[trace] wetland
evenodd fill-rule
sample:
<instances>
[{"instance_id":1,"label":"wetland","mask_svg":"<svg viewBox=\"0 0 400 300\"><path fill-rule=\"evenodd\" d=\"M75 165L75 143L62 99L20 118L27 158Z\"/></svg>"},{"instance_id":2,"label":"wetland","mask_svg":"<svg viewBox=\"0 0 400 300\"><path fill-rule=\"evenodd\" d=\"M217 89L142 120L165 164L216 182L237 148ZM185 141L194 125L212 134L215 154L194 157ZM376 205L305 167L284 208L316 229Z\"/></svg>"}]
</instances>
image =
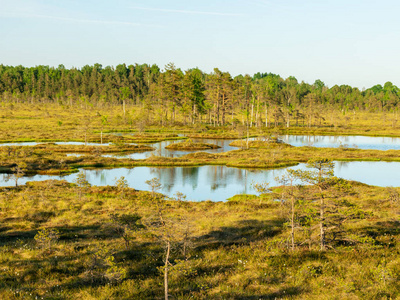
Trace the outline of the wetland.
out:
<instances>
[{"instance_id":1,"label":"wetland","mask_svg":"<svg viewBox=\"0 0 400 300\"><path fill-rule=\"evenodd\" d=\"M400 131L395 127L378 125L375 132L364 120L373 120L379 125L379 114L363 112L337 126L250 128L248 135L241 127L181 126L134 128L121 117L121 109L116 107L96 111L88 110L78 111L56 105L46 105L46 110L16 104L11 108L4 103L0 119L0 235L0 298L8 299L159 299L163 296L167 240L173 247L168 266L169 290L177 299L257 299L292 298L309 299L322 298L328 291L338 298L349 295L360 298L395 297L399 295L399 246L400 183L396 175L400 161L399 139ZM217 149L166 149L168 145L188 142L195 144L217 144ZM334 163L333 178L328 171L319 180L315 173L317 165L307 166L310 161L320 161L329 170L329 162ZM324 249L321 249L320 226L321 194L326 208L324 223L325 234ZM297 181L283 180L288 174L288 169L298 176ZM104 125L100 116L108 113L109 117ZM17 119L21 126L14 126Z\"/></svg>"}]
</instances>

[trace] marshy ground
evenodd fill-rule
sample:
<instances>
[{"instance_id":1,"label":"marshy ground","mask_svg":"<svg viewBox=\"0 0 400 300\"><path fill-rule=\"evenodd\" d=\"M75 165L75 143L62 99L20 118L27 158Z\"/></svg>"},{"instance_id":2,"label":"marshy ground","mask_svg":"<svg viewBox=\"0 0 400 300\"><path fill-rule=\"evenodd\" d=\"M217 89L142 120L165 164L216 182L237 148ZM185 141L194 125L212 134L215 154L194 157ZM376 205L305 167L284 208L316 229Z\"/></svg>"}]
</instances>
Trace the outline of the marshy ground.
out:
<instances>
[{"instance_id":1,"label":"marshy ground","mask_svg":"<svg viewBox=\"0 0 400 300\"><path fill-rule=\"evenodd\" d=\"M321 251L319 243L319 200L322 193L314 186L291 187L287 186L273 187L256 195L238 195L225 202L186 202L184 195L178 194L172 199L166 199L157 192L157 182L148 182L151 192L133 190L125 185L123 178L117 179L115 186L89 186L82 178L75 183L53 180L0 188L0 299L162 299L166 240L172 245L169 262L169 292L172 299L393 299L400 296L400 242L399 237L400 189L370 186L345 180L335 181L323 191L325 202L326 249ZM153 157L141 160L106 157L102 153L150 151L148 145L138 146L129 144L186 139L181 136L211 138L245 138L243 132L232 127L218 128L202 126L172 126L165 128L150 126L144 131L122 116L120 108L75 110L57 105L3 105L0 115L0 138L1 142L32 141L38 142L73 141L111 144L99 146L41 144L36 146L20 146L0 147L0 170L12 174L19 166L24 174L45 173L52 174L76 172L83 167L105 167L222 165L253 168L273 168L291 165L317 158L336 160L374 160L399 161L400 151L388 151L335 148L294 147L283 143L260 141L234 142L238 150L222 153L195 152L179 158ZM283 133L294 134L371 135L400 136L400 129L376 113L358 113L344 119L338 111L335 126L251 129L249 136L276 136ZM291 232L290 219L295 212L294 247L290 243ZM66 153L80 153L84 156L67 156ZM294 206L289 206L292 195L296 200ZM108 114L107 123L100 118ZM118 130L120 135L110 134Z\"/></svg>"}]
</instances>

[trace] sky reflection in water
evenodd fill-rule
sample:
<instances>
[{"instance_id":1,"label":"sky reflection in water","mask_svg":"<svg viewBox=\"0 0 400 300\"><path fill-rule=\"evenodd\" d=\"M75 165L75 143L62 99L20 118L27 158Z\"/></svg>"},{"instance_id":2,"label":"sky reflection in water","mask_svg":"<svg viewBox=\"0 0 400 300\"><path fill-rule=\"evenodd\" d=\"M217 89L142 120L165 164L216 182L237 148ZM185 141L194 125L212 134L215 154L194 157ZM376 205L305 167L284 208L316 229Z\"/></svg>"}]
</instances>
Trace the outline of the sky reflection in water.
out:
<instances>
[{"instance_id":1,"label":"sky reflection in water","mask_svg":"<svg viewBox=\"0 0 400 300\"><path fill-rule=\"evenodd\" d=\"M274 178L283 174L286 169L262 170L257 169L251 170L234 168L230 168L223 166L203 166L201 167L178 167L166 168L144 167L110 169L84 170L87 176L88 181L93 185L115 185L115 179L123 176L127 179L129 186L139 190L150 190L145 181L155 177L159 179L162 185L161 192L171 197L178 191L187 195L187 200L198 201L208 200L217 201L223 201L235 195L244 193L255 194L252 184L254 182L269 182L270 186L279 185ZM400 178L396 176L400 166L400 162L336 162L335 167L335 175L350 180L354 180L373 185L384 186L400 186ZM56 176L39 175L21 178L18 183L23 184L28 180L64 179L71 182L76 178L76 173L62 177ZM0 174L0 186L9 186L15 183L10 180L6 182L7 175ZM292 168L296 169L300 168L305 170L305 164L301 164Z\"/></svg>"}]
</instances>

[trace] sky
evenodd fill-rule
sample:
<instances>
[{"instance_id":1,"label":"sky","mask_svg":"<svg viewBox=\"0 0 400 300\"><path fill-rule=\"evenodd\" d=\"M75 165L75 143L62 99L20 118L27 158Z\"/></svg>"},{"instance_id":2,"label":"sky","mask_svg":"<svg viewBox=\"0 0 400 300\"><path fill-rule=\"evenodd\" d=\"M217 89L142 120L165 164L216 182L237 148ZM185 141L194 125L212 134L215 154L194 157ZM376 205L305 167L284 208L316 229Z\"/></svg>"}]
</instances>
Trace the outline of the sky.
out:
<instances>
[{"instance_id":1,"label":"sky","mask_svg":"<svg viewBox=\"0 0 400 300\"><path fill-rule=\"evenodd\" d=\"M362 89L389 81L400 87L400 1L376 0L219 0L107 0L0 0L0 64L31 66L42 65L57 66L61 64L68 68L100 63L104 66L110 65L143 63L157 64L162 70L170 61L183 70L196 67L210 74L215 68L228 72L233 76L263 72L275 73L284 78L294 76L300 81L312 83L318 78L328 86L347 84Z\"/></svg>"}]
</instances>

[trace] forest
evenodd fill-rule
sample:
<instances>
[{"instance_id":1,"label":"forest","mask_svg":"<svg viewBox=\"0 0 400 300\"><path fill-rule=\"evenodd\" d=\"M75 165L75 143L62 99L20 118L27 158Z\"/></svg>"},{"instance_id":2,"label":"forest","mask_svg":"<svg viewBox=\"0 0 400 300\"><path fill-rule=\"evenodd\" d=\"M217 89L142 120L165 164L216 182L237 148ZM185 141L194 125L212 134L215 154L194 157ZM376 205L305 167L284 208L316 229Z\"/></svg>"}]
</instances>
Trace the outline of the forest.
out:
<instances>
[{"instance_id":1,"label":"forest","mask_svg":"<svg viewBox=\"0 0 400 300\"><path fill-rule=\"evenodd\" d=\"M251 127L284 125L288 128L292 124L309 126L321 124L326 117L320 110L339 110L344 114L357 111L380 112L393 112L397 116L400 94L399 88L390 82L363 90L346 85L327 87L319 78L312 84L300 82L292 76L285 79L276 74L264 73L232 77L229 73L216 68L209 75L196 68L183 71L170 62L162 71L159 66L144 64L108 66L103 68L101 64L68 69L61 65L56 68L47 66L25 67L0 65L0 96L3 101L12 101L26 103L58 103L64 105L84 107L103 107L119 105L123 106L124 117L126 117L126 106L141 106L143 110L141 120L147 124L165 125L179 122L185 124L205 123L217 126L238 123L246 124Z\"/></svg>"}]
</instances>

